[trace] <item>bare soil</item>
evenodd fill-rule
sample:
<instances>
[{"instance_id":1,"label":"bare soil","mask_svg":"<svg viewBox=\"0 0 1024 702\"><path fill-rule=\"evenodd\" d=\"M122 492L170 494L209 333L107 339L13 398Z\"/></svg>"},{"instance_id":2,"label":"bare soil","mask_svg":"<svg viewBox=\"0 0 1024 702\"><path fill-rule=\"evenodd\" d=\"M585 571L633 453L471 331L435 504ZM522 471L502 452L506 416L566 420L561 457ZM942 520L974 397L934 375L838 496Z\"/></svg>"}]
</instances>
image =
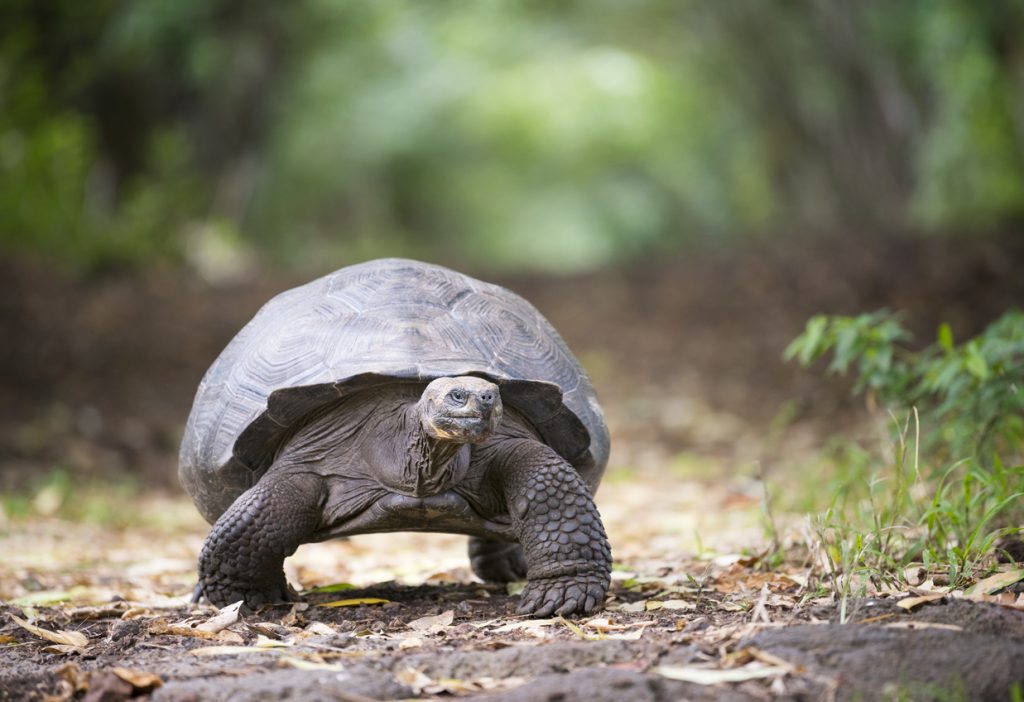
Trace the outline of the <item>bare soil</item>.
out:
<instances>
[{"instance_id":1,"label":"bare soil","mask_svg":"<svg viewBox=\"0 0 1024 702\"><path fill-rule=\"evenodd\" d=\"M378 537L304 547L290 563L292 582L308 588L346 580L356 588L307 594L302 605L266 609L215 632L198 633L218 612L186 603L205 526L175 485L175 456L183 422L200 376L222 347L269 296L300 281L278 273L218 287L169 269L81 279L29 261L0 262L0 493L26 498L26 514L0 513L0 700L375 700L464 696L506 700L968 700L1008 700L1013 684L1024 684L1024 611L952 598L906 610L893 604L906 592L847 604L850 619L840 624L839 603L807 577L806 563L767 569L759 504L764 490L751 476L755 461L774 466L861 420L842 383L783 364L781 351L812 313L902 309L924 343L942 320L962 339L1024 299L1024 240L1009 235L957 240L858 237L765 243L740 252L712 251L617 270L555 279L528 276L496 278L537 304L590 369L608 414L614 449L611 468L597 499L610 531L617 567L607 611L579 621L552 620L539 625L513 615L516 597L501 588L474 582L465 569L462 539ZM19 625L13 616L51 631L82 632L86 645L59 644ZM108 500L101 520L81 513L86 487L96 481ZM53 488L54 470L70 477L72 488ZM701 670L735 675L689 683ZM786 415L783 439L772 435Z\"/></svg>"},{"instance_id":2,"label":"bare soil","mask_svg":"<svg viewBox=\"0 0 1024 702\"><path fill-rule=\"evenodd\" d=\"M804 603L770 625L751 624L747 613L721 611L712 596L686 615L661 610L613 615L623 630L643 630L639 640L600 638L583 622L548 624L541 639L528 628L503 632L496 621L515 624L514 599L492 586L474 585L382 586L345 592L347 597L387 598L389 604L333 608L317 607L329 596L308 597L306 609L270 608L233 627L241 641L215 655L209 639L159 633L167 620L183 620L204 610L181 607L142 615L121 603L75 612L51 623L65 629L83 631L94 644L77 654L46 652L39 640L13 626L4 627L17 641L7 646L0 676L0 699L56 699L121 700L151 692L153 700L379 700L476 695L497 700L784 700L933 699L1005 700L1024 677L1024 612L996 606L959 601L930 605L909 613L883 601L859 601L852 623L838 624L834 605ZM672 670L694 670L722 660L723 649L736 670L751 670L747 661L782 662L785 671L740 683L709 685L671 679ZM117 677L114 668L159 676L163 686L146 692ZM410 622L452 611L451 624L425 634L410 627ZM614 596L629 600L629 593L617 587ZM86 688L75 694L71 680Z\"/></svg>"}]
</instances>

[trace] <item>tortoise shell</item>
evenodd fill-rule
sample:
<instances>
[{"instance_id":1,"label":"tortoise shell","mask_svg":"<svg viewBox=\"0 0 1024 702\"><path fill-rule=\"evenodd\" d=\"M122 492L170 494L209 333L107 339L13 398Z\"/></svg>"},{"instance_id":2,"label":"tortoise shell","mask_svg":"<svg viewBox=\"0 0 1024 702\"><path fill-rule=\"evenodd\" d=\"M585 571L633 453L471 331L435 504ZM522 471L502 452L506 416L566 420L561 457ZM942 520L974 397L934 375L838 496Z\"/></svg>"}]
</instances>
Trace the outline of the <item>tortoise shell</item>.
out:
<instances>
[{"instance_id":1,"label":"tortoise shell","mask_svg":"<svg viewBox=\"0 0 1024 702\"><path fill-rule=\"evenodd\" d=\"M436 265L401 259L384 259L350 266L280 294L269 301L226 347L201 380L186 427L179 457L179 478L204 517L211 523L270 467L279 448L317 411L347 395L387 383L404 382L424 384L442 376L477 375L499 384L503 402L529 418L545 442L576 468L594 492L608 463L609 435L590 380L553 327L529 302L509 291Z\"/></svg>"}]
</instances>

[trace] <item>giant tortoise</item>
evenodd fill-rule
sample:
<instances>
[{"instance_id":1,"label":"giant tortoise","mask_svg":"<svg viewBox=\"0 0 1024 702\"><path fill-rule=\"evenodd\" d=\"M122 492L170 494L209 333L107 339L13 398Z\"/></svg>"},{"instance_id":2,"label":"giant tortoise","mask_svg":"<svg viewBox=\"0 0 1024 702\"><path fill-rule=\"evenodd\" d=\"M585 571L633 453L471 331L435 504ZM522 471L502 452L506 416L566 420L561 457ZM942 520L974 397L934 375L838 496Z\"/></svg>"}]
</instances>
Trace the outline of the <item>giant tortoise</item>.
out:
<instances>
[{"instance_id":1,"label":"giant tortoise","mask_svg":"<svg viewBox=\"0 0 1024 702\"><path fill-rule=\"evenodd\" d=\"M509 291L433 264L388 258L347 267L272 298L232 340L202 378L187 425L180 452L179 479L212 527L199 558L199 593L220 607L243 599L248 608L291 599L282 562L303 543L356 534L415 530L467 534L473 571L485 581L527 580L518 611L536 616L589 613L601 607L610 578L611 552L593 497L608 460L609 436L591 382L556 331L530 303Z\"/></svg>"}]
</instances>

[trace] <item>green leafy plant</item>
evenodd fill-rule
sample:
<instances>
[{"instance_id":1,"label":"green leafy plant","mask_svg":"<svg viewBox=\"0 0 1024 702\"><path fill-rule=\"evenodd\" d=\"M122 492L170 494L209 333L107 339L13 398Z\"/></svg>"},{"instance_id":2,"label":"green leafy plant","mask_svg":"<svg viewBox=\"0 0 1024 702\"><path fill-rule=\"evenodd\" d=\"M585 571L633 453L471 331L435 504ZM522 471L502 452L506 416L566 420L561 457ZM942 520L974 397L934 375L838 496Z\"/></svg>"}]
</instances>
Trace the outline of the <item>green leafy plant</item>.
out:
<instances>
[{"instance_id":1,"label":"green leafy plant","mask_svg":"<svg viewBox=\"0 0 1024 702\"><path fill-rule=\"evenodd\" d=\"M915 407L921 412L922 426L927 429L922 448L944 452L947 459L976 458L990 464L993 452L1019 456L1024 445L1024 313L1018 310L1009 311L976 337L956 346L949 324L940 325L935 343L915 352L904 345L911 337L896 315L885 310L853 317L816 315L809 321L804 332L785 349L786 360L796 359L805 367L831 353L830 373L855 373L855 392L870 393L895 412Z\"/></svg>"},{"instance_id":2,"label":"green leafy plant","mask_svg":"<svg viewBox=\"0 0 1024 702\"><path fill-rule=\"evenodd\" d=\"M831 353L829 372L854 375L854 392L870 395L893 418L891 452L868 451L848 441L839 442L829 458L837 474L831 504L816 519L815 528L824 549L826 566L836 592L845 599L854 593L853 582L865 583L864 578L896 584L910 563L921 563L931 571L942 570L953 587L968 583L990 564L998 537L1016 531L1023 515L1024 466L1019 465L1024 443L1024 313L1010 310L978 336L956 345L949 325L940 326L935 343L915 351L906 346L911 337L895 314L884 311L852 317L815 316L784 354L807 367Z\"/></svg>"}]
</instances>

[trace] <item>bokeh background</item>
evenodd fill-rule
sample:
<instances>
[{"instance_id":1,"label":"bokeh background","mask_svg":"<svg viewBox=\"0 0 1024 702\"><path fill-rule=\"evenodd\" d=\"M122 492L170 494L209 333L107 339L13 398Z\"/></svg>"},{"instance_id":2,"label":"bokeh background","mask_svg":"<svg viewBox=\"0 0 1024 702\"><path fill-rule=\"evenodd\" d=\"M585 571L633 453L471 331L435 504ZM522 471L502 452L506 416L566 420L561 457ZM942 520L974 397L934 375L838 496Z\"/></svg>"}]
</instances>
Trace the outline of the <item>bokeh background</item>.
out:
<instances>
[{"instance_id":1,"label":"bokeh background","mask_svg":"<svg viewBox=\"0 0 1024 702\"><path fill-rule=\"evenodd\" d=\"M614 431L613 471L748 478L860 420L844 383L783 364L781 352L812 313L899 309L925 344L943 320L963 339L1024 298L1024 0L799 0L792 2L661 0L562 2L409 2L178 0L5 0L0 10L0 479L7 514L75 506L78 481L114 480L105 490L174 489L177 444L198 379L226 342L270 295L317 275L371 257L400 255L435 261L507 285L533 301L556 325L592 374Z\"/></svg>"}]
</instances>

